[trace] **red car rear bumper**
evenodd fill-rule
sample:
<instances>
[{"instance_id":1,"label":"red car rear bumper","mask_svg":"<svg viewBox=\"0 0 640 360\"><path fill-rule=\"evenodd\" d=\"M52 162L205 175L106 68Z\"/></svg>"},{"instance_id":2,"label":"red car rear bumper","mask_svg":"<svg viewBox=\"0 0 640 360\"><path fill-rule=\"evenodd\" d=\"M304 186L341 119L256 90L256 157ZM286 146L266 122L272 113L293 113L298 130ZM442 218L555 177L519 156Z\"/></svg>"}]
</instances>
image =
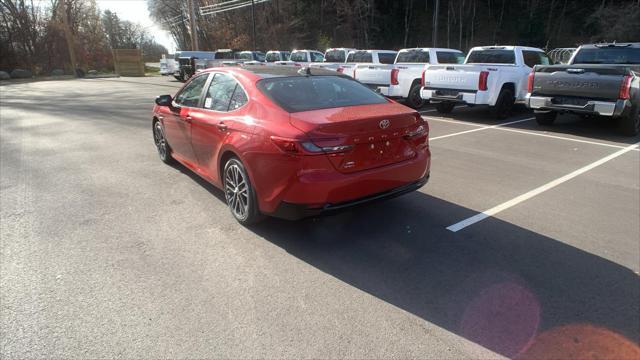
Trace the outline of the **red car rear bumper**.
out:
<instances>
[{"instance_id":1,"label":"red car rear bumper","mask_svg":"<svg viewBox=\"0 0 640 360\"><path fill-rule=\"evenodd\" d=\"M426 184L429 178L430 158L430 152L428 148L423 148L414 159L387 166L349 174L340 173L330 166L325 168L313 166L311 170L299 171L295 177L287 176L286 184L280 186L281 191L277 196L268 196L272 201L261 202L261 210L271 216L289 219L297 219L329 213L364 204L373 201L391 198L414 191ZM308 164L300 168L310 169Z\"/></svg>"}]
</instances>

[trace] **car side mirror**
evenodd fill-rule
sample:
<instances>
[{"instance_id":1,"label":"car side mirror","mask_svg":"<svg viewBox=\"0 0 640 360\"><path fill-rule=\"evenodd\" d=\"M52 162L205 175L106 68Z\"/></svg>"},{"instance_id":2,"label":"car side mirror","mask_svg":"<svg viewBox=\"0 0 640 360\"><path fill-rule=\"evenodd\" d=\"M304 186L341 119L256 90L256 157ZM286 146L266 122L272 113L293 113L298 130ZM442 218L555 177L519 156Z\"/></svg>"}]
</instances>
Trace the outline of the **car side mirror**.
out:
<instances>
[{"instance_id":1,"label":"car side mirror","mask_svg":"<svg viewBox=\"0 0 640 360\"><path fill-rule=\"evenodd\" d=\"M172 103L173 99L171 95L161 95L157 97L156 96L155 103L159 106L172 106Z\"/></svg>"}]
</instances>

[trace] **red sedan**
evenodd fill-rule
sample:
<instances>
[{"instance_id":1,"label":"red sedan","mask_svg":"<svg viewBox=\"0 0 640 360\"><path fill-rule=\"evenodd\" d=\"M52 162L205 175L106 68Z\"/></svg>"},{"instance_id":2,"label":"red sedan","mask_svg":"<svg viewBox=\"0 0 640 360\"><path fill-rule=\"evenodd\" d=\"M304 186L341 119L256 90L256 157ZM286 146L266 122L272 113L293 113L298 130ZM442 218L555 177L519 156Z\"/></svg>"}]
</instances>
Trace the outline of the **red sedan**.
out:
<instances>
[{"instance_id":1,"label":"red sedan","mask_svg":"<svg viewBox=\"0 0 640 360\"><path fill-rule=\"evenodd\" d=\"M262 214L289 219L295 219L343 209L370 201L396 196L419 189L429 178L430 154L428 139L429 126L417 112L377 94L353 79L329 70L287 67L248 66L210 69L196 75L173 97L166 95L157 97L153 113L153 136L161 159L168 163L175 159L223 191L232 214L240 223L249 224L261 219Z\"/></svg>"}]
</instances>

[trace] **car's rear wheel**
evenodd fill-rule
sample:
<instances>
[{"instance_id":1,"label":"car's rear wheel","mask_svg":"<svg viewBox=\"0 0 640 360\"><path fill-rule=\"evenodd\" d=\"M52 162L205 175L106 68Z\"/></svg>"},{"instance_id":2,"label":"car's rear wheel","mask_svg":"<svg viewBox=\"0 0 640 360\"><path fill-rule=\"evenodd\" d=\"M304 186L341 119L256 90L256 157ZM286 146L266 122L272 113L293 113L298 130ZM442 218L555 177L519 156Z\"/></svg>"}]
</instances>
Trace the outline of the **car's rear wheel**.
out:
<instances>
[{"instance_id":1,"label":"car's rear wheel","mask_svg":"<svg viewBox=\"0 0 640 360\"><path fill-rule=\"evenodd\" d=\"M455 103L451 102L441 102L437 104L436 103L436 108L437 112L443 114L447 114L451 113L455 106Z\"/></svg>"},{"instance_id":2,"label":"car's rear wheel","mask_svg":"<svg viewBox=\"0 0 640 360\"><path fill-rule=\"evenodd\" d=\"M512 90L505 88L501 90L493 110L495 117L500 120L508 118L511 114L513 107L515 103L515 99Z\"/></svg>"},{"instance_id":3,"label":"car's rear wheel","mask_svg":"<svg viewBox=\"0 0 640 360\"><path fill-rule=\"evenodd\" d=\"M170 164L174 161L171 155L171 150L164 134L164 130L160 121L156 120L153 125L153 130L154 142L156 146L160 159L166 164Z\"/></svg>"},{"instance_id":4,"label":"car's rear wheel","mask_svg":"<svg viewBox=\"0 0 640 360\"><path fill-rule=\"evenodd\" d=\"M536 121L539 125L548 126L553 125L558 114L554 111L550 111L548 112L535 112L534 114Z\"/></svg>"},{"instance_id":5,"label":"car's rear wheel","mask_svg":"<svg viewBox=\"0 0 640 360\"><path fill-rule=\"evenodd\" d=\"M231 158L226 163L224 169L223 177L225 197L230 211L237 221L244 225L248 225L253 224L259 221L263 218L258 209L256 193L250 181L244 166L237 158Z\"/></svg>"},{"instance_id":6,"label":"car's rear wheel","mask_svg":"<svg viewBox=\"0 0 640 360\"><path fill-rule=\"evenodd\" d=\"M408 95L406 102L407 105L414 109L418 109L422 108L425 104L425 100L421 97L420 93L421 89L421 84L417 83L412 86L412 87Z\"/></svg>"},{"instance_id":7,"label":"car's rear wheel","mask_svg":"<svg viewBox=\"0 0 640 360\"><path fill-rule=\"evenodd\" d=\"M636 106L635 111L631 111L627 116L620 118L618 123L619 129L622 134L626 136L635 136L640 134L640 106Z\"/></svg>"}]
</instances>

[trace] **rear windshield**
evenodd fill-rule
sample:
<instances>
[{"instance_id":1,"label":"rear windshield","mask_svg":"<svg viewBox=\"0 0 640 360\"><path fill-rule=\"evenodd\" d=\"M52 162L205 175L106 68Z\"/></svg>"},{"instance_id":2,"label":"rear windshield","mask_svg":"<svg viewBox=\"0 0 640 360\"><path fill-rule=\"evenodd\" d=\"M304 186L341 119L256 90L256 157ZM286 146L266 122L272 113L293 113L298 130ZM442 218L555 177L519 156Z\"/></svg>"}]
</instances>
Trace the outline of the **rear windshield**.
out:
<instances>
[{"instance_id":1,"label":"rear windshield","mask_svg":"<svg viewBox=\"0 0 640 360\"><path fill-rule=\"evenodd\" d=\"M347 62L350 63L372 63L373 61L372 54L368 52L364 51L360 51L356 52L353 52L348 55Z\"/></svg>"},{"instance_id":2,"label":"rear windshield","mask_svg":"<svg viewBox=\"0 0 640 360\"><path fill-rule=\"evenodd\" d=\"M253 60L253 54L250 52L244 52L239 54L239 59L244 60Z\"/></svg>"},{"instance_id":3,"label":"rear windshield","mask_svg":"<svg viewBox=\"0 0 640 360\"><path fill-rule=\"evenodd\" d=\"M579 50L574 59L572 64L640 64L640 48L622 47L610 47L606 48L584 49Z\"/></svg>"},{"instance_id":4,"label":"rear windshield","mask_svg":"<svg viewBox=\"0 0 640 360\"><path fill-rule=\"evenodd\" d=\"M422 50L411 50L399 52L396 59L395 63L429 63L429 52Z\"/></svg>"},{"instance_id":5,"label":"rear windshield","mask_svg":"<svg viewBox=\"0 0 640 360\"><path fill-rule=\"evenodd\" d=\"M256 84L260 91L284 109L290 113L321 109L387 103L386 99L353 79L342 76L298 76L294 77L265 78Z\"/></svg>"},{"instance_id":6,"label":"rear windshield","mask_svg":"<svg viewBox=\"0 0 640 360\"><path fill-rule=\"evenodd\" d=\"M306 62L308 61L307 56L305 52L293 52L290 57L291 62L292 61L299 62Z\"/></svg>"},{"instance_id":7,"label":"rear windshield","mask_svg":"<svg viewBox=\"0 0 640 360\"><path fill-rule=\"evenodd\" d=\"M378 59L381 64L393 64L396 58L397 54L395 53L378 53Z\"/></svg>"},{"instance_id":8,"label":"rear windshield","mask_svg":"<svg viewBox=\"0 0 640 360\"><path fill-rule=\"evenodd\" d=\"M437 51L439 52L436 52L438 63L443 64L460 64L464 63L465 57L463 53L459 52L441 51Z\"/></svg>"},{"instance_id":9,"label":"rear windshield","mask_svg":"<svg viewBox=\"0 0 640 360\"><path fill-rule=\"evenodd\" d=\"M325 57L325 61L328 62L340 63L344 63L346 59L345 51L341 50L331 50L326 52Z\"/></svg>"},{"instance_id":10,"label":"rear windshield","mask_svg":"<svg viewBox=\"0 0 640 360\"><path fill-rule=\"evenodd\" d=\"M471 52L466 62L468 64L478 63L499 64L515 64L515 54L513 50L495 50L476 50Z\"/></svg>"}]
</instances>

